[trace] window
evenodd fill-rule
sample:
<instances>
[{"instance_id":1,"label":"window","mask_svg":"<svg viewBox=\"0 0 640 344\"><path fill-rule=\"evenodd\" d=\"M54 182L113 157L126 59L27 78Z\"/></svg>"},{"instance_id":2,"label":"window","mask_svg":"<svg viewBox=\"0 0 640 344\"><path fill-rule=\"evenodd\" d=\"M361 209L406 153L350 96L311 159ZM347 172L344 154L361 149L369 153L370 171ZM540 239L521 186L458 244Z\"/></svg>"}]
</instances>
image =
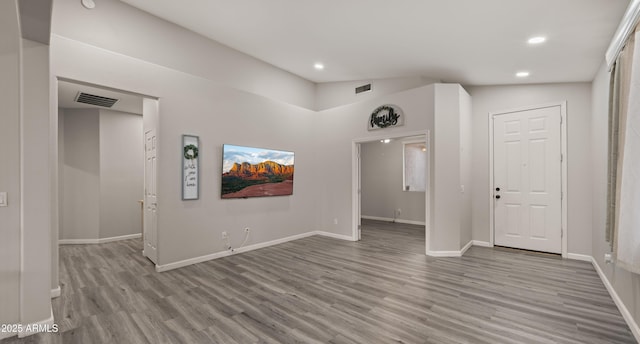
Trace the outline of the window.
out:
<instances>
[{"instance_id":1,"label":"window","mask_svg":"<svg viewBox=\"0 0 640 344\"><path fill-rule=\"evenodd\" d=\"M425 141L409 141L403 143L403 191L426 192L427 168L427 147Z\"/></svg>"}]
</instances>

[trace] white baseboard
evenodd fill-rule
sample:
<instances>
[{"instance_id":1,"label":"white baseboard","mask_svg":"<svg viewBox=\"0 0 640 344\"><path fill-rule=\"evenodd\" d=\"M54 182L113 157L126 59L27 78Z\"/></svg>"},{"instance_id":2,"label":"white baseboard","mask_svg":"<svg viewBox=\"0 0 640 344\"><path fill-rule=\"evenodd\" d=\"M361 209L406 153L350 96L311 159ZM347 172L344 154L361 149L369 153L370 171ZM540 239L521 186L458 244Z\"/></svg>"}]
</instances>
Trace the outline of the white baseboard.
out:
<instances>
[{"instance_id":1,"label":"white baseboard","mask_svg":"<svg viewBox=\"0 0 640 344\"><path fill-rule=\"evenodd\" d=\"M283 238L261 243L251 245L235 249L232 251L223 251L171 263L162 265L156 265L156 272L162 272L167 271L207 261L229 256L234 254L246 252L275 245L316 235L324 236L342 240L355 241L354 237L323 231L312 231L305 233L299 234Z\"/></svg>"},{"instance_id":2,"label":"white baseboard","mask_svg":"<svg viewBox=\"0 0 640 344\"><path fill-rule=\"evenodd\" d=\"M418 221L401 219L397 219L382 217L371 216L365 215L361 215L362 220L363 219L374 220L387 222L391 222L407 224L420 225L425 225L427 224L423 221Z\"/></svg>"},{"instance_id":3,"label":"white baseboard","mask_svg":"<svg viewBox=\"0 0 640 344\"><path fill-rule=\"evenodd\" d=\"M163 265L156 265L156 272L162 272L167 271L198 263L220 258L229 256L238 253L246 252L291 241L308 237L314 235L314 231L300 234L283 238L261 243L254 244L236 249L232 251L229 250L192 258Z\"/></svg>"},{"instance_id":4,"label":"white baseboard","mask_svg":"<svg viewBox=\"0 0 640 344\"><path fill-rule=\"evenodd\" d=\"M610 295L614 301L620 312L628 325L636 340L636 341L640 343L640 328L627 308L624 304L619 296L598 264L594 258L589 256L591 262ZM576 256L585 256L583 255L573 255Z\"/></svg>"},{"instance_id":5,"label":"white baseboard","mask_svg":"<svg viewBox=\"0 0 640 344\"><path fill-rule=\"evenodd\" d=\"M460 256L463 256L466 251L473 245L473 240L470 240L465 246L464 245L460 251Z\"/></svg>"},{"instance_id":6,"label":"white baseboard","mask_svg":"<svg viewBox=\"0 0 640 344\"><path fill-rule=\"evenodd\" d=\"M460 257L461 255L461 251L433 251L429 250L425 252L428 256L435 257Z\"/></svg>"},{"instance_id":7,"label":"white baseboard","mask_svg":"<svg viewBox=\"0 0 640 344\"><path fill-rule=\"evenodd\" d=\"M61 239L57 242L62 245L79 244L100 244L130 239L141 238L142 234L138 232L137 234L133 234L114 237L95 239Z\"/></svg>"},{"instance_id":8,"label":"white baseboard","mask_svg":"<svg viewBox=\"0 0 640 344\"><path fill-rule=\"evenodd\" d=\"M476 240L472 240L473 246L488 247L493 247L493 245L489 242Z\"/></svg>"},{"instance_id":9,"label":"white baseboard","mask_svg":"<svg viewBox=\"0 0 640 344\"><path fill-rule=\"evenodd\" d=\"M59 297L61 294L61 288L60 286L56 286L58 287L54 289L51 289L50 295L52 299L55 298Z\"/></svg>"},{"instance_id":10,"label":"white baseboard","mask_svg":"<svg viewBox=\"0 0 640 344\"><path fill-rule=\"evenodd\" d=\"M593 263L593 257L589 255L579 254L571 253L567 253L567 258L570 259L575 260L586 261L592 263Z\"/></svg>"},{"instance_id":11,"label":"white baseboard","mask_svg":"<svg viewBox=\"0 0 640 344\"><path fill-rule=\"evenodd\" d=\"M351 236L339 234L323 231L316 231L312 234L317 235L324 236L337 239L349 241L357 241L357 238L355 238Z\"/></svg>"},{"instance_id":12,"label":"white baseboard","mask_svg":"<svg viewBox=\"0 0 640 344\"><path fill-rule=\"evenodd\" d=\"M85 244L97 244L99 243L99 239L59 239L58 242L59 245L66 245Z\"/></svg>"},{"instance_id":13,"label":"white baseboard","mask_svg":"<svg viewBox=\"0 0 640 344\"><path fill-rule=\"evenodd\" d=\"M54 321L54 317L52 309L50 311L50 317L46 319L36 322L28 324L23 324L23 330L18 333L18 337L22 338L38 333L42 332L46 332L57 333L59 330L58 325L56 325Z\"/></svg>"},{"instance_id":14,"label":"white baseboard","mask_svg":"<svg viewBox=\"0 0 640 344\"><path fill-rule=\"evenodd\" d=\"M474 244L472 239L459 250L457 251L433 251L429 250L425 253L429 256L434 257L459 257L463 256L466 251Z\"/></svg>"},{"instance_id":15,"label":"white baseboard","mask_svg":"<svg viewBox=\"0 0 640 344\"><path fill-rule=\"evenodd\" d=\"M138 234L133 234L120 236L107 238L103 238L99 239L99 244L105 243L118 241L132 239L140 238L142 237L142 233L136 233Z\"/></svg>"}]
</instances>

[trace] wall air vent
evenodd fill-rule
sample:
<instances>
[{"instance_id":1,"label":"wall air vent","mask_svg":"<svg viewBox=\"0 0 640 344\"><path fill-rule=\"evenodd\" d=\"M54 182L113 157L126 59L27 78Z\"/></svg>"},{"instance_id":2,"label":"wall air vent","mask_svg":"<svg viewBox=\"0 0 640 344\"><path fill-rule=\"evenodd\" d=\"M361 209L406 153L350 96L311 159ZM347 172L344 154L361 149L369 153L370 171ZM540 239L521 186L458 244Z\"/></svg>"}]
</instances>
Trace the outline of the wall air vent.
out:
<instances>
[{"instance_id":1,"label":"wall air vent","mask_svg":"<svg viewBox=\"0 0 640 344\"><path fill-rule=\"evenodd\" d=\"M355 88L355 93L357 94L369 91L371 90L371 84L367 84Z\"/></svg>"},{"instance_id":2,"label":"wall air vent","mask_svg":"<svg viewBox=\"0 0 640 344\"><path fill-rule=\"evenodd\" d=\"M79 92L74 100L79 103L81 103L103 107L111 108L119 100L117 99L111 98L94 95L82 92Z\"/></svg>"}]
</instances>

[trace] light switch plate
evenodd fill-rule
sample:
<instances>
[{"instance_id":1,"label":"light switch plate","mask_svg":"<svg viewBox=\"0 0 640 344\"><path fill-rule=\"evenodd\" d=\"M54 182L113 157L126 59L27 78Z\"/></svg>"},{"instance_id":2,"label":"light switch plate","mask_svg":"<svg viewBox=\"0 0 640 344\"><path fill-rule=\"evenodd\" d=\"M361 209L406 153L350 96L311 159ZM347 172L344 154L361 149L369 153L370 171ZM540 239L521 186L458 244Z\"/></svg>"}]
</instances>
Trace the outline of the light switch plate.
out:
<instances>
[{"instance_id":1,"label":"light switch plate","mask_svg":"<svg viewBox=\"0 0 640 344\"><path fill-rule=\"evenodd\" d=\"M7 199L7 193L5 192L0 192L0 207L6 207L8 206Z\"/></svg>"}]
</instances>

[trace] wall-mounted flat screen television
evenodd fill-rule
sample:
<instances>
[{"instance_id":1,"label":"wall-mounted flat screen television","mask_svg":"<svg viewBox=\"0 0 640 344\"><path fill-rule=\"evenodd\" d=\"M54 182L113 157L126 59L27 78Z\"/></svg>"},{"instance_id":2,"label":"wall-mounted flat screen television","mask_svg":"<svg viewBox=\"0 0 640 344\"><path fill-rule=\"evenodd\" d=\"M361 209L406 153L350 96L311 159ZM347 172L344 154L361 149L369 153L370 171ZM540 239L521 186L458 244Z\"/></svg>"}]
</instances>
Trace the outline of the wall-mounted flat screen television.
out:
<instances>
[{"instance_id":1,"label":"wall-mounted flat screen television","mask_svg":"<svg viewBox=\"0 0 640 344\"><path fill-rule=\"evenodd\" d=\"M277 196L293 195L294 161L294 152L223 144L223 153L221 195L222 199Z\"/></svg>"}]
</instances>

